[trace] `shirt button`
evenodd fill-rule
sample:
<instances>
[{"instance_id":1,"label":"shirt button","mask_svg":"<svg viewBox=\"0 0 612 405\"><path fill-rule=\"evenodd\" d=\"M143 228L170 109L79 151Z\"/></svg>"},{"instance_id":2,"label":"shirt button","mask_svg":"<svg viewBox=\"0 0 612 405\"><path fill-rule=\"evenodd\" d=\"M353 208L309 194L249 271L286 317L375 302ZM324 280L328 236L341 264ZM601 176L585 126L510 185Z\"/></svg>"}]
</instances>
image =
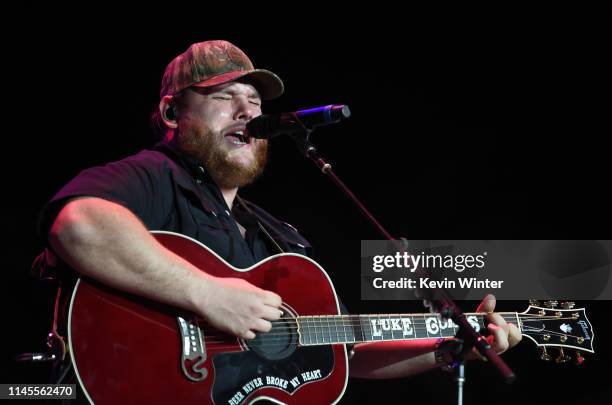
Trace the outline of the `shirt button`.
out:
<instances>
[{"instance_id":1,"label":"shirt button","mask_svg":"<svg viewBox=\"0 0 612 405\"><path fill-rule=\"evenodd\" d=\"M227 210L225 210L225 212L227 216L231 216L230 212Z\"/></svg>"},{"instance_id":2,"label":"shirt button","mask_svg":"<svg viewBox=\"0 0 612 405\"><path fill-rule=\"evenodd\" d=\"M200 183L201 185L202 181L201 179L197 179L196 181L199 185Z\"/></svg>"}]
</instances>

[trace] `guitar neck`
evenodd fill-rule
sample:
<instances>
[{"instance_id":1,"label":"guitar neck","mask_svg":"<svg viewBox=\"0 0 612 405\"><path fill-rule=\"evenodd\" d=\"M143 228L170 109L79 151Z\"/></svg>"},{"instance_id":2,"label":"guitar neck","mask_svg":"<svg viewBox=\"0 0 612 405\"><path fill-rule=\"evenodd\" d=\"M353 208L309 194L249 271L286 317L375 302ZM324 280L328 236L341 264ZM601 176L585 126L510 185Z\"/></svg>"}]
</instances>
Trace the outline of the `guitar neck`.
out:
<instances>
[{"instance_id":1,"label":"guitar neck","mask_svg":"<svg viewBox=\"0 0 612 405\"><path fill-rule=\"evenodd\" d=\"M356 315L304 316L296 317L297 325L300 332L300 344L304 346L341 343L352 343L390 341L436 338L449 338L455 336L459 327L454 322L442 318L440 314L428 313L422 314L388 314ZM485 313L466 313L466 317L471 326L478 331L486 328ZM498 313L508 322L512 322L520 328L520 323L516 312Z\"/></svg>"}]
</instances>

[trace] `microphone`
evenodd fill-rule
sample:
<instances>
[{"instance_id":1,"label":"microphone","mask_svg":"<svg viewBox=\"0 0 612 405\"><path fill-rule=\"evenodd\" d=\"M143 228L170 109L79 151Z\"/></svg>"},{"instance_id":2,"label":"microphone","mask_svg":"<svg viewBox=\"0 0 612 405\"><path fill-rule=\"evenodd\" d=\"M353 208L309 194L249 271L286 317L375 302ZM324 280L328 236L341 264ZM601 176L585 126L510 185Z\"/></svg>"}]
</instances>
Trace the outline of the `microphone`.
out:
<instances>
[{"instance_id":1,"label":"microphone","mask_svg":"<svg viewBox=\"0 0 612 405\"><path fill-rule=\"evenodd\" d=\"M281 134L289 134L299 132L306 130L312 130L320 126L336 123L350 117L350 111L347 105L330 105L326 106L293 112L274 114L262 115L251 120L246 125L249 136L260 139L266 139L275 137Z\"/></svg>"}]
</instances>

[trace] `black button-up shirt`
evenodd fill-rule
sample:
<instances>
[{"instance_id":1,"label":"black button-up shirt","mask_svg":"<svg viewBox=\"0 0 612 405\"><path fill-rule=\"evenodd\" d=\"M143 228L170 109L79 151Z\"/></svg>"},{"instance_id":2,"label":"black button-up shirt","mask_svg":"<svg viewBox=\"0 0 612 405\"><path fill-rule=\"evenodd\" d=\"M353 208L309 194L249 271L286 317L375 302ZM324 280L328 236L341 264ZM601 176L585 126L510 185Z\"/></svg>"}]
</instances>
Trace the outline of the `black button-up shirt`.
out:
<instances>
[{"instance_id":1,"label":"black button-up shirt","mask_svg":"<svg viewBox=\"0 0 612 405\"><path fill-rule=\"evenodd\" d=\"M119 204L127 208L138 217L149 230L162 230L180 233L200 241L236 268L247 268L271 255L279 253L277 245L284 251L310 256L311 252L310 244L290 225L278 220L254 204L244 200L247 210L236 200L232 209L228 207L217 185L199 163L164 143L160 143L152 150L145 150L119 161L84 170L60 190L45 207L41 213L39 225L40 234L46 241L49 229L60 210L72 199L86 196L102 198ZM241 235L236 221L246 229L245 237ZM267 230L273 241L259 228L258 221ZM346 313L344 305L340 302L341 312ZM63 381L74 381L70 376Z\"/></svg>"},{"instance_id":2,"label":"black button-up shirt","mask_svg":"<svg viewBox=\"0 0 612 405\"><path fill-rule=\"evenodd\" d=\"M208 247L229 263L238 268L246 268L279 251L275 244L259 228L257 220L262 224L283 251L310 255L310 245L292 226L276 219L256 205L246 201L247 211L237 200L230 211L219 189L205 169L199 163L165 143L160 143L152 150L146 150L122 160L83 171L56 194L43 211L41 219L41 231L46 237L50 225L63 206L76 197L88 196L102 198L123 205L136 215L149 230L163 230L177 232L196 239ZM236 221L246 229L246 235L242 237Z\"/></svg>"}]
</instances>

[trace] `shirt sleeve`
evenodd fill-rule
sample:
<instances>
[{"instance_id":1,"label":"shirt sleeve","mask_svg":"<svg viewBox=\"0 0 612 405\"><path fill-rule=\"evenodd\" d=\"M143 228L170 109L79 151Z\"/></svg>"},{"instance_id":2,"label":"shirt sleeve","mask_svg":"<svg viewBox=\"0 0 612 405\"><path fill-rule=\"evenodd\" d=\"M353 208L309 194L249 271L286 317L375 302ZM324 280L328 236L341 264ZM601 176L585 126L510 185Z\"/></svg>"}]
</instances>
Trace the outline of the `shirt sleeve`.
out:
<instances>
[{"instance_id":1,"label":"shirt sleeve","mask_svg":"<svg viewBox=\"0 0 612 405\"><path fill-rule=\"evenodd\" d=\"M122 205L138 216L148 229L160 228L166 221L171 208L172 184L167 163L161 154L149 151L145 151L123 160L84 170L61 189L42 210L39 216L38 229L41 238L46 242L51 225L63 207L73 199L81 197L98 197Z\"/></svg>"}]
</instances>

